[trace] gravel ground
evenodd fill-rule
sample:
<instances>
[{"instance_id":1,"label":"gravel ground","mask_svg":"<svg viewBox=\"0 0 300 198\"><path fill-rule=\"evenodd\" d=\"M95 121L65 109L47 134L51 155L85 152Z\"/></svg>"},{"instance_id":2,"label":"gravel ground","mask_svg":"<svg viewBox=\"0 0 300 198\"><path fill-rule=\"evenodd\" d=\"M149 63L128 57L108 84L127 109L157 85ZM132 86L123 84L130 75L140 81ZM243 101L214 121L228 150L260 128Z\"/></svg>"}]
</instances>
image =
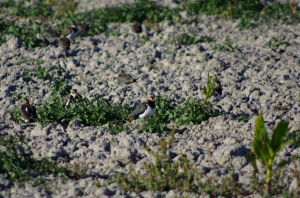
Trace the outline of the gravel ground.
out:
<instances>
[{"instance_id":1,"label":"gravel ground","mask_svg":"<svg viewBox=\"0 0 300 198\"><path fill-rule=\"evenodd\" d=\"M13 94L24 93L33 104L49 99L52 93L48 91L51 82L34 77L30 78L25 76L25 71L34 67L28 63L15 65L23 59L45 60L43 67L51 67L59 64L66 68L68 75L77 75L74 81L81 82L81 86L73 85L83 97L96 93L113 102L133 106L144 100L147 92L157 95L166 95L177 101L191 97L198 99L205 99L201 89L206 84L207 70L212 77L218 76L223 86L223 97L217 104L222 107L224 114L197 125L187 126L184 134L175 134L173 152L175 157L182 151L198 169L206 172L206 178L215 174L210 160L208 148L212 154L213 161L220 177L230 174L228 160L234 165L240 182L246 187L250 186L253 170L244 155L251 150L254 133L255 120L259 112L263 112L266 126L271 130L278 121L289 119L292 130L300 130L300 106L295 100L299 95L300 25L287 25L276 22L253 29L237 29L238 21L228 21L205 15L195 16L187 12L182 12L180 17L188 19L199 17L200 23L184 24L173 24L167 21L158 24L160 31L143 27L143 32L138 36L130 31L132 24L110 24L109 29L120 30L121 35L116 37L103 35L92 37L77 37L71 47L70 57L57 58L62 49L53 46L31 49L22 46L18 39L13 38L0 46L0 77L1 81L0 100L0 122L1 134L24 134L30 148L29 152L36 158L48 157L63 164L67 153L71 164L89 165L90 176L84 179L70 181L66 183L57 180L48 191L26 184L25 188L0 177L0 194L4 197L147 197L163 197L184 196L184 192L172 191L166 192L155 192L149 191L138 194L123 191L114 183L104 187L97 188L93 182L107 183L107 178L102 175L110 176L117 172L128 172L130 166L138 172L143 172L142 163L153 159L142 147L147 144L151 150L158 150L157 140L168 135L162 134L151 134L135 129L122 132L115 136L103 128L86 127L76 120L72 121L67 128L52 124L44 127L38 123L32 127L16 123L9 112L12 108L21 106L22 101L14 99ZM214 38L216 42L193 45L182 45L169 42L173 37L190 32L198 37L205 36ZM92 1L80 1L77 12L88 10L92 6L113 6L124 2L120 0L106 1ZM117 75L120 68L137 78L137 82L127 86L118 84ZM300 149L288 146L278 155L277 162L286 159L290 161L291 155L300 155ZM291 162L284 169L284 182L287 187L295 185L293 172L294 166ZM215 46L222 45L226 39L233 40L233 52L221 52L212 50ZM268 42L283 37L288 44L268 47ZM247 122L240 122L234 119L241 114L249 114L252 118ZM150 39L143 44L142 37L148 35ZM160 2L168 5L169 0ZM299 168L300 161L296 161ZM132 121L133 128L136 123ZM125 2L135 2L130 0Z\"/></svg>"}]
</instances>

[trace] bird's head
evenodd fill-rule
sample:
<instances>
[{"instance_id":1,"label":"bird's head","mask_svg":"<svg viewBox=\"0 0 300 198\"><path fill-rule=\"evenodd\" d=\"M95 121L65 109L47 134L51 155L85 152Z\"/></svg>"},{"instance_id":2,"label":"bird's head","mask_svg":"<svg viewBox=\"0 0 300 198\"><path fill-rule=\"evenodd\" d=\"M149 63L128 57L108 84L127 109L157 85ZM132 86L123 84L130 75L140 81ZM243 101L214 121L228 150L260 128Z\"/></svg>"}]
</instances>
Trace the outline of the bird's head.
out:
<instances>
[{"instance_id":1,"label":"bird's head","mask_svg":"<svg viewBox=\"0 0 300 198\"><path fill-rule=\"evenodd\" d=\"M71 89L70 94L73 98L77 98L77 90L75 89Z\"/></svg>"},{"instance_id":2,"label":"bird's head","mask_svg":"<svg viewBox=\"0 0 300 198\"><path fill-rule=\"evenodd\" d=\"M119 75L120 74L124 73L123 69L120 69L119 71Z\"/></svg>"},{"instance_id":3,"label":"bird's head","mask_svg":"<svg viewBox=\"0 0 300 198\"><path fill-rule=\"evenodd\" d=\"M23 104L29 104L29 100L26 98L23 99Z\"/></svg>"},{"instance_id":4,"label":"bird's head","mask_svg":"<svg viewBox=\"0 0 300 198\"><path fill-rule=\"evenodd\" d=\"M155 95L153 94L148 94L147 97L148 100L153 101L155 99Z\"/></svg>"}]
</instances>

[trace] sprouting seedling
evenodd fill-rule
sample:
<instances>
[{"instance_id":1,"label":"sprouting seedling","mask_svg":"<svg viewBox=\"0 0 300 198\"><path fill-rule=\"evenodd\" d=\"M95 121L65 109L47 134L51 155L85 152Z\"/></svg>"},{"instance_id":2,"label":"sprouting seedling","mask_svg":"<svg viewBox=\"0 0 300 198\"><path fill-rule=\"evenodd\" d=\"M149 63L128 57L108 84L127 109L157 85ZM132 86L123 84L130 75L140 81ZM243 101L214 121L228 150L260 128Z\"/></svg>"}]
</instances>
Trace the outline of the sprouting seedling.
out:
<instances>
[{"instance_id":1,"label":"sprouting seedling","mask_svg":"<svg viewBox=\"0 0 300 198\"><path fill-rule=\"evenodd\" d=\"M217 77L215 77L212 84L211 85L211 80L209 74L209 73L208 71L207 78L207 86L204 86L202 89L203 94L204 92L205 98L205 102L209 102L208 101L212 95L213 93L214 86L217 80Z\"/></svg>"},{"instance_id":2,"label":"sprouting seedling","mask_svg":"<svg viewBox=\"0 0 300 198\"><path fill-rule=\"evenodd\" d=\"M295 142L295 139L291 139L285 140L286 134L292 129L287 125L290 124L286 121L278 123L275 129L274 129L271 137L268 137L266 129L264 125L264 121L262 115L263 114L259 114L256 120L255 132L255 136L253 142L253 152L247 153L246 157L251 163L254 169L254 171L258 173L258 170L256 162L257 159L262 165L266 167L266 173L265 190L270 193L271 185L271 181L273 173L272 172L272 166L276 159L277 153L283 149L285 145L290 144ZM277 170L279 171L286 165L287 161L283 160L283 161L279 162L277 166ZM300 137L299 134L296 139Z\"/></svg>"}]
</instances>

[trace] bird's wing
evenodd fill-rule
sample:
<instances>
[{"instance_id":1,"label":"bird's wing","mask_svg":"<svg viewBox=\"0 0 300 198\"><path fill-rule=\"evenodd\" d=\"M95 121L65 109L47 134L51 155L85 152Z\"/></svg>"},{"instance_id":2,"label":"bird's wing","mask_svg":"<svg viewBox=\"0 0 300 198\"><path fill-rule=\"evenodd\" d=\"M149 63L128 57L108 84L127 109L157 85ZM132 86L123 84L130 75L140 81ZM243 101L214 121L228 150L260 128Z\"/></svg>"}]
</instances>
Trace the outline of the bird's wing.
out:
<instances>
[{"instance_id":1,"label":"bird's wing","mask_svg":"<svg viewBox=\"0 0 300 198\"><path fill-rule=\"evenodd\" d=\"M122 74L124 73L118 75L118 80L119 82L128 83L134 82L135 79L132 78L130 74Z\"/></svg>"},{"instance_id":2,"label":"bird's wing","mask_svg":"<svg viewBox=\"0 0 300 198\"><path fill-rule=\"evenodd\" d=\"M31 105L31 110L32 118L35 119L36 117L36 108L35 107Z\"/></svg>"},{"instance_id":3,"label":"bird's wing","mask_svg":"<svg viewBox=\"0 0 300 198\"><path fill-rule=\"evenodd\" d=\"M26 105L22 105L21 110L21 114L22 118L28 121L30 120L29 115L29 109Z\"/></svg>"},{"instance_id":4,"label":"bird's wing","mask_svg":"<svg viewBox=\"0 0 300 198\"><path fill-rule=\"evenodd\" d=\"M140 103L130 115L128 115L127 119L135 118L139 116L139 115L144 113L148 107L146 104L147 103Z\"/></svg>"}]
</instances>

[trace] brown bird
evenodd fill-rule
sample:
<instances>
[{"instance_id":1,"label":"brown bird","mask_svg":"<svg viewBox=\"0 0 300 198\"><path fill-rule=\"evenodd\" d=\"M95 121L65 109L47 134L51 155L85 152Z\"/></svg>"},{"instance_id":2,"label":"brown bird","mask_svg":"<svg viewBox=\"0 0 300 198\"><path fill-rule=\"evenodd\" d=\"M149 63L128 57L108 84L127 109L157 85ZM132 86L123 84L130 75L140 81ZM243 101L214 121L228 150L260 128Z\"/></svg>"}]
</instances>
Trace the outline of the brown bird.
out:
<instances>
[{"instance_id":1,"label":"brown bird","mask_svg":"<svg viewBox=\"0 0 300 198\"><path fill-rule=\"evenodd\" d=\"M137 81L135 80L137 79L132 78L130 74L125 74L123 70L121 69L120 68L118 75L118 82L121 83L119 82L126 84L132 83Z\"/></svg>"},{"instance_id":2,"label":"brown bird","mask_svg":"<svg viewBox=\"0 0 300 198\"><path fill-rule=\"evenodd\" d=\"M67 39L65 35L61 35L59 39L58 38L59 43L64 49L69 50L70 48L70 40L68 38Z\"/></svg>"},{"instance_id":3,"label":"brown bird","mask_svg":"<svg viewBox=\"0 0 300 198\"><path fill-rule=\"evenodd\" d=\"M132 31L136 33L141 33L142 31L142 25L140 23L136 22L132 25Z\"/></svg>"},{"instance_id":4,"label":"brown bird","mask_svg":"<svg viewBox=\"0 0 300 198\"><path fill-rule=\"evenodd\" d=\"M155 96L152 94L148 94L147 97L147 101L139 104L131 114L127 116L127 119L142 118L144 119L144 125L145 123L147 118L151 117L154 113L156 108L155 101L154 103Z\"/></svg>"},{"instance_id":5,"label":"brown bird","mask_svg":"<svg viewBox=\"0 0 300 198\"><path fill-rule=\"evenodd\" d=\"M82 21L79 26L79 29L82 31L88 32L89 30L89 23L85 23L85 21Z\"/></svg>"},{"instance_id":6,"label":"brown bird","mask_svg":"<svg viewBox=\"0 0 300 198\"><path fill-rule=\"evenodd\" d=\"M29 104L29 100L26 98L24 98L23 101L23 105L21 107L21 118L26 122L34 122L34 120L36 117L36 111L35 107Z\"/></svg>"},{"instance_id":7,"label":"brown bird","mask_svg":"<svg viewBox=\"0 0 300 198\"><path fill-rule=\"evenodd\" d=\"M218 79L215 84L215 86L213 90L213 96L215 96L219 102L220 99L221 101L222 93L222 88L221 83Z\"/></svg>"},{"instance_id":8,"label":"brown bird","mask_svg":"<svg viewBox=\"0 0 300 198\"><path fill-rule=\"evenodd\" d=\"M57 35L56 31L49 26L45 29L45 32L48 37L55 38L57 37Z\"/></svg>"}]
</instances>

